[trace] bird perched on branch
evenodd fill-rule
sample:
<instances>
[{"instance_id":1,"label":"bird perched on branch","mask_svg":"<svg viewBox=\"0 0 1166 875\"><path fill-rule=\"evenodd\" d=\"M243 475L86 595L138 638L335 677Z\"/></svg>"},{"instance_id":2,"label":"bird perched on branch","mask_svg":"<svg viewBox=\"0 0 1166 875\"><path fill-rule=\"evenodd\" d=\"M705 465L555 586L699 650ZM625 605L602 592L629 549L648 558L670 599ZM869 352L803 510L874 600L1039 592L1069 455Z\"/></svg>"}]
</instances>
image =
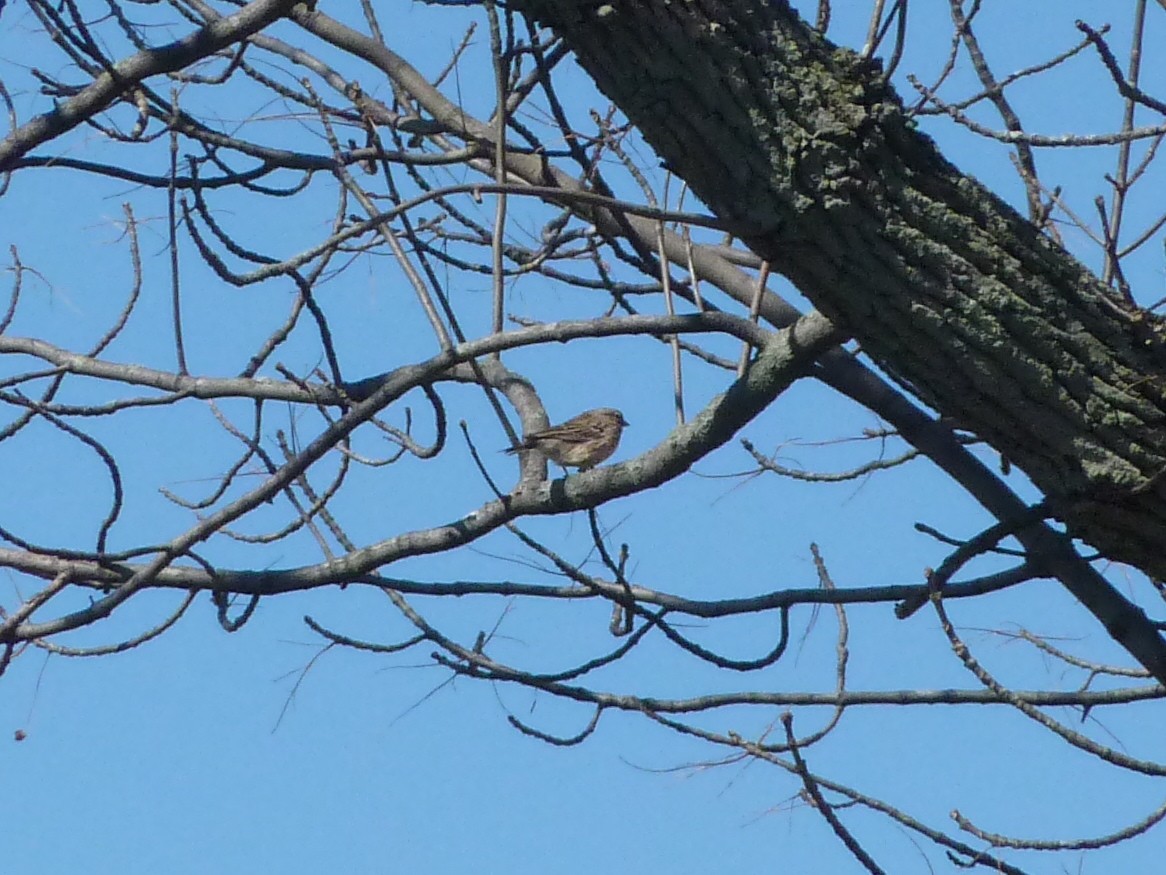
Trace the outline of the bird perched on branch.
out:
<instances>
[{"instance_id":1,"label":"bird perched on branch","mask_svg":"<svg viewBox=\"0 0 1166 875\"><path fill-rule=\"evenodd\" d=\"M600 408L584 412L559 425L527 434L520 445L507 449L507 453L515 453L521 450L538 450L551 460L564 467L577 467L581 470L592 468L612 455L619 443L623 427L628 425L620 411L613 408Z\"/></svg>"}]
</instances>

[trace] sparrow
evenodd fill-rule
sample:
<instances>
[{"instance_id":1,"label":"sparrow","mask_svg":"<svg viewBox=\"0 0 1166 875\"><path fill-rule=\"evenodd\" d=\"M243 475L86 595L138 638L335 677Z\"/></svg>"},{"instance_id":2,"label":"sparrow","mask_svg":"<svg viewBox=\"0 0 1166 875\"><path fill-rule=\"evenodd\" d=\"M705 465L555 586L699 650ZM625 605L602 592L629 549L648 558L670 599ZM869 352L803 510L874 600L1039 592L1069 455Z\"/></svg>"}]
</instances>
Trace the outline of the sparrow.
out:
<instances>
[{"instance_id":1,"label":"sparrow","mask_svg":"<svg viewBox=\"0 0 1166 875\"><path fill-rule=\"evenodd\" d=\"M613 454L619 443L623 427L628 425L621 412L613 408L600 408L584 412L559 425L525 435L521 444L505 451L512 454L522 450L538 450L551 460L563 467L577 467L581 470L587 470L604 461Z\"/></svg>"}]
</instances>

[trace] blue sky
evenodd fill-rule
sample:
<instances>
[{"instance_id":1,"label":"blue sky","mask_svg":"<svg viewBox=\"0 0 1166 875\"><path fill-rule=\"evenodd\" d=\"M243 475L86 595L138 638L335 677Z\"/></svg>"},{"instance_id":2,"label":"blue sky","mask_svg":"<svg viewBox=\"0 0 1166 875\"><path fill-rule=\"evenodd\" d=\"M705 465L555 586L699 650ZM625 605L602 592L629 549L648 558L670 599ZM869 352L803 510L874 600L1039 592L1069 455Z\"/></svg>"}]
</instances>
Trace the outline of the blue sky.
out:
<instances>
[{"instance_id":1,"label":"blue sky","mask_svg":"<svg viewBox=\"0 0 1166 875\"><path fill-rule=\"evenodd\" d=\"M122 655L82 660L25 651L0 681L0 838L11 871L24 873L487 872L851 872L859 869L785 773L758 762L706 766L727 753L627 714L609 714L586 744L559 749L516 733L506 715L563 736L582 730L590 710L511 687L450 679L424 646L396 658L323 648L302 617L361 639L396 642L412 632L380 592L355 586L266 599L241 632L224 634L205 595L161 638ZM750 458L733 442L672 483L601 509L602 522L630 545L636 582L691 597L716 598L817 585L809 544L818 543L838 587L916 582L947 550L911 527L918 520L959 538L974 535L991 520L926 460L858 482L815 486L769 476L745 478ZM1159 784L1097 763L1004 707L851 708L833 734L805 754L813 768L944 829L954 807L990 831L1055 839L1105 834L1145 815L1161 802ZM142 224L143 302L107 358L172 369L164 193L57 170L22 170L0 202L1 235L32 268L12 332L82 350L105 330L128 294L132 274L120 224L127 201ZM192 499L204 495L240 451L199 404L141 411L84 426L118 452L130 500L110 539L115 549L172 538L194 521L159 492L160 486ZM632 423L614 460L627 460L662 441L673 423L669 351L642 338L557 345L507 353L506 364L536 381L554 421L594 406L619 406ZM46 426L0 444L0 523L32 541L88 549L108 507L109 478L95 457ZM954 619L983 662L1016 688L1073 687L1082 680L992 630L1031 629L1096 660L1128 665L1130 661L1055 583L1044 581L951 608ZM498 625L490 654L536 671L555 671L611 648L606 604L577 601L545 606L495 598L414 601L430 621L466 643ZM455 427L442 458L359 472L333 504L357 544L458 518L490 498ZM392 260L380 254L353 260L318 288L351 379L433 355L434 341ZM835 615L794 611L792 653L759 675L724 675L654 639L592 682L613 691L684 697L718 690L831 691L834 681ZM231 376L290 305L294 291L285 281L242 290L224 286L181 241L190 370L198 375ZM884 605L849 610L851 689L975 688L927 611L899 623ZM872 458L870 444L816 445L880 426L875 417L818 385L800 382L742 433L786 465L836 471ZM1079 40L1073 18L1112 25L1112 45L1128 45L1130 10L1087 3L1031 3L985 10L977 31L999 75L1047 58ZM475 12L394 2L383 11L391 43L430 76L443 67L467 20L479 20L478 37L458 69L457 92L480 117L492 103L483 18ZM1121 106L1089 51L1049 77L1018 86L1013 98L1030 132L1100 132L1117 127ZM213 201L217 219L256 248L287 256L325 236L335 208L335 186L320 182L301 198L267 205L225 194ZM382 572L422 580L554 580L512 536L498 531L455 553L402 561ZM0 15L0 69L22 121L45 108L27 71L33 63L76 80L62 60L49 67L35 18L15 3ZM1042 177L1089 219L1114 149L1039 151ZM952 160L1019 205L1024 197L1004 150L940 120L924 123ZM843 808L846 823L889 872L947 871L943 857L872 814ZM1162 759L1159 703L1096 712L1089 733L1135 756ZM514 478L505 437L476 389L442 387L452 425L466 419L494 477ZM1100 856L1009 857L1028 872L1151 871L1162 840L1154 835ZM512 285L507 309L535 319L590 318L603 308L587 296L531 276ZM175 609L178 593L148 593L60 644L91 647L137 634ZM932 79L950 39L950 23L938 4L916 4L900 73ZM321 561L306 535L263 548L217 539L207 552L220 567L284 568ZM771 616L684 628L695 640L740 659L771 648L776 619ZM589 555L587 521L581 514L520 523L574 562ZM450 275L451 295L471 334L486 331L490 279ZM1126 273L1143 304L1166 294L1160 241L1130 259ZM696 722L751 737L781 731L777 712L732 710ZM282 105L264 105L252 136L292 137L324 151ZM686 364L686 403L693 414L728 383L722 372ZM319 431L319 417L269 406L265 437L293 426L302 446ZM319 364L319 343L300 329L276 358L302 374ZM124 154L82 129L52 148L93 159ZM1126 227L1135 235L1162 207L1152 178L1131 204ZM578 107L605 105L575 68L563 70L565 94ZM860 46L866 19L836 8L832 38ZM6 570L0 578L0 604L10 611L36 583ZM91 403L118 389L73 379L61 400ZM514 206L511 233L520 239L547 214ZM255 94L211 109L229 123L253 112ZM1124 591L1146 599L1145 582L1124 568L1108 572ZM954 100L977 90L964 63L945 92ZM1090 266L1100 263L1080 232L1066 229L1066 240ZM408 396L421 437L433 435L424 399ZM258 532L287 520L278 506L243 524ZM799 733L824 723L828 710L795 712ZM388 93L366 66L348 70L372 94ZM1162 45L1164 16L1151 14L1146 46ZM1151 50L1143 75L1147 84L1166 82ZM382 438L358 435L358 452L385 453ZM246 425L251 405L227 401L222 410ZM2 377L28 369L28 360L3 363ZM79 592L58 607L77 609L90 597ZM161 172L162 148L140 169ZM999 127L985 108L975 118Z\"/></svg>"}]
</instances>

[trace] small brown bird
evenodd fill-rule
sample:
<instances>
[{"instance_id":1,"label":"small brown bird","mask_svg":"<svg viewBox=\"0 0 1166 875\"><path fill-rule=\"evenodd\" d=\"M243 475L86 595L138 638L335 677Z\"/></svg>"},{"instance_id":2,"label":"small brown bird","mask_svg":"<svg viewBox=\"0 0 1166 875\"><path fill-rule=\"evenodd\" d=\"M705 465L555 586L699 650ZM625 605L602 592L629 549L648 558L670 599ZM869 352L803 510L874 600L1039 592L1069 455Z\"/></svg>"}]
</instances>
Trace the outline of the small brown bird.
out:
<instances>
[{"instance_id":1,"label":"small brown bird","mask_svg":"<svg viewBox=\"0 0 1166 875\"><path fill-rule=\"evenodd\" d=\"M510 448L506 452L515 453L521 450L537 449L551 460L564 467L577 467L581 470L592 468L612 455L619 443L623 427L628 425L620 411L613 408L600 408L584 412L559 425L528 434L519 446Z\"/></svg>"}]
</instances>

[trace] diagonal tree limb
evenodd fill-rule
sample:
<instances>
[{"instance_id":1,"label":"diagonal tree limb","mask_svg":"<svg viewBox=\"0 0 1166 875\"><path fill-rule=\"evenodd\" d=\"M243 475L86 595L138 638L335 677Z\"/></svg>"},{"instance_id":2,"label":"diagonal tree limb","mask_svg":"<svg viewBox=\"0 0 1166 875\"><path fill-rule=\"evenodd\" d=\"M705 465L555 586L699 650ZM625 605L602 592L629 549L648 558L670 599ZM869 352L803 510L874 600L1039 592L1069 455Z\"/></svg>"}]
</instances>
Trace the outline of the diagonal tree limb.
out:
<instances>
[{"instance_id":1,"label":"diagonal tree limb","mask_svg":"<svg viewBox=\"0 0 1166 875\"><path fill-rule=\"evenodd\" d=\"M648 142L720 218L751 227L745 241L824 312L860 340L865 352L946 417L979 435L1026 472L1073 535L1153 576L1166 576L1166 350L1160 320L1114 301L1101 281L977 181L960 173L917 131L877 65L833 45L809 28L784 0L728 0L679 4L645 0L596 6L565 0L524 0L522 8L561 35L599 87L637 124ZM1166 684L1166 647L1156 627L1097 575L1076 574L1064 582L1147 669ZM1046 528L1038 536L1058 565L1073 565L1071 545Z\"/></svg>"}]
</instances>

